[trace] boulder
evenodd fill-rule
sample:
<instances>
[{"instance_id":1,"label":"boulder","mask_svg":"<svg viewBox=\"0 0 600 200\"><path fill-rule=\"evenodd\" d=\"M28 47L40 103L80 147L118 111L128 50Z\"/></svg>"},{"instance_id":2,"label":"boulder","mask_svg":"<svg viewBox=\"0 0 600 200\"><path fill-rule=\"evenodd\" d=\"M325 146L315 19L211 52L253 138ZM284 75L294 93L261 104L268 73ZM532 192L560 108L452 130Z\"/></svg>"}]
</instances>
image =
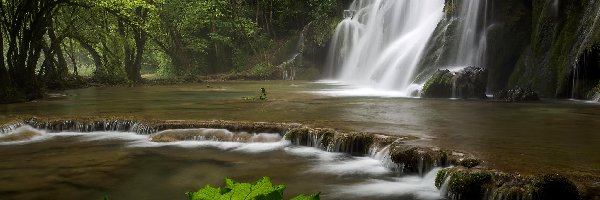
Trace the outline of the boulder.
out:
<instances>
[{"instance_id":1,"label":"boulder","mask_svg":"<svg viewBox=\"0 0 600 200\"><path fill-rule=\"evenodd\" d=\"M516 87L516 88L508 90L502 90L494 94L494 100L501 101L512 102L533 101L538 101L540 100L538 94L534 91L530 89L524 89L520 87Z\"/></svg>"},{"instance_id":2,"label":"boulder","mask_svg":"<svg viewBox=\"0 0 600 200\"><path fill-rule=\"evenodd\" d=\"M426 83L423 88L421 96L428 98L452 98L453 82L454 74L448 70L437 70L434 74Z\"/></svg>"},{"instance_id":3,"label":"boulder","mask_svg":"<svg viewBox=\"0 0 600 200\"><path fill-rule=\"evenodd\" d=\"M461 98L465 99L472 98L479 98L483 99L486 98L486 93L488 70L480 67L467 67L455 73L448 70L437 70L432 77L428 80L424 86L421 96L428 98Z\"/></svg>"},{"instance_id":4,"label":"boulder","mask_svg":"<svg viewBox=\"0 0 600 200\"><path fill-rule=\"evenodd\" d=\"M486 99L486 90L488 79L488 70L480 67L468 67L456 73L456 97L461 98L477 98Z\"/></svg>"}]
</instances>

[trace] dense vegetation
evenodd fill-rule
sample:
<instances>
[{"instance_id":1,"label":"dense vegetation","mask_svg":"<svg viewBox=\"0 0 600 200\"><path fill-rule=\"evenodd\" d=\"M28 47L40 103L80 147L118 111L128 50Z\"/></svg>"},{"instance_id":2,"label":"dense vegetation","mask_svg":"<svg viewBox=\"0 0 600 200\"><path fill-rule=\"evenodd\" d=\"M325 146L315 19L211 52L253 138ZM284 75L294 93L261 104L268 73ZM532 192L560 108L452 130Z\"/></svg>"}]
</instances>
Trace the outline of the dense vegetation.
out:
<instances>
[{"instance_id":1,"label":"dense vegetation","mask_svg":"<svg viewBox=\"0 0 600 200\"><path fill-rule=\"evenodd\" d=\"M236 72L261 73L266 78L273 73L274 66L281 62L287 43L296 43L300 31L310 31L305 39L314 46L324 48L338 13L348 1L324 0L182 0L175 1L153 0L2 0L0 7L0 38L1 42L0 55L0 102L26 101L42 97L44 90L60 89L81 83L81 76L89 76L91 81L104 84L143 82L142 74L153 74L161 78L184 77Z\"/></svg>"},{"instance_id":2,"label":"dense vegetation","mask_svg":"<svg viewBox=\"0 0 600 200\"><path fill-rule=\"evenodd\" d=\"M253 183L242 183L229 179L225 179L225 186L222 188L215 188L208 185L196 192L190 192L186 193L189 200L261 200L282 200L285 187L284 185L279 185L273 186L269 178L268 177L264 177ZM317 193L310 195L302 195L292 198L292 200L320 200L319 193Z\"/></svg>"}]
</instances>

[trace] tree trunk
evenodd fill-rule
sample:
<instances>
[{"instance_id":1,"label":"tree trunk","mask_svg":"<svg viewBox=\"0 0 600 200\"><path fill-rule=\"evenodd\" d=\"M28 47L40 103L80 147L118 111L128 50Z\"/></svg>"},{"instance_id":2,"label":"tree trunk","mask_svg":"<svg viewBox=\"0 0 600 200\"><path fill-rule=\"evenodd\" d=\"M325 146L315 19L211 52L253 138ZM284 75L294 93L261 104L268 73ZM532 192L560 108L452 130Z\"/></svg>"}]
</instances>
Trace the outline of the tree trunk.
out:
<instances>
[{"instance_id":1,"label":"tree trunk","mask_svg":"<svg viewBox=\"0 0 600 200\"><path fill-rule=\"evenodd\" d=\"M57 78L64 79L67 74L68 76L68 71L67 64L61 45L63 38L58 38L55 32L55 30L53 26L53 22L50 20L51 21L48 28L48 35L50 39L51 43L51 49L53 53L56 58L57 64L56 68L58 77L55 78Z\"/></svg>"},{"instance_id":2,"label":"tree trunk","mask_svg":"<svg viewBox=\"0 0 600 200\"><path fill-rule=\"evenodd\" d=\"M136 44L135 57L129 73L129 79L135 82L137 82L141 80L141 70L143 55L145 49L145 45L147 40L147 34L140 28L135 28L135 37L134 39Z\"/></svg>"},{"instance_id":3,"label":"tree trunk","mask_svg":"<svg viewBox=\"0 0 600 200\"><path fill-rule=\"evenodd\" d=\"M94 62L96 68L95 71L98 72L102 69L103 64L101 55L93 48L93 46L85 42L80 39L76 38L76 39L84 49L86 49L90 55L91 55Z\"/></svg>"},{"instance_id":4,"label":"tree trunk","mask_svg":"<svg viewBox=\"0 0 600 200\"><path fill-rule=\"evenodd\" d=\"M67 51L67 55L71 61L71 63L73 67L73 73L75 76L79 76L78 72L78 68L75 56L75 54L73 46L73 41L74 40L70 39L69 44L69 49ZM67 49L67 47L63 47L66 49Z\"/></svg>"},{"instance_id":5,"label":"tree trunk","mask_svg":"<svg viewBox=\"0 0 600 200\"><path fill-rule=\"evenodd\" d=\"M4 56L4 31L0 29L0 103L8 102L12 100L11 98L13 98L11 92L10 93L11 88L10 81L10 77L6 68Z\"/></svg>"},{"instance_id":6,"label":"tree trunk","mask_svg":"<svg viewBox=\"0 0 600 200\"><path fill-rule=\"evenodd\" d=\"M123 42L124 55L123 64L125 70L127 74L129 79L132 81L136 81L132 74L133 74L132 68L133 68L134 63L134 59L132 51L133 51L130 46L129 41L127 37L125 28L126 28L124 24L123 19L119 18L117 26L119 35L120 35Z\"/></svg>"}]
</instances>

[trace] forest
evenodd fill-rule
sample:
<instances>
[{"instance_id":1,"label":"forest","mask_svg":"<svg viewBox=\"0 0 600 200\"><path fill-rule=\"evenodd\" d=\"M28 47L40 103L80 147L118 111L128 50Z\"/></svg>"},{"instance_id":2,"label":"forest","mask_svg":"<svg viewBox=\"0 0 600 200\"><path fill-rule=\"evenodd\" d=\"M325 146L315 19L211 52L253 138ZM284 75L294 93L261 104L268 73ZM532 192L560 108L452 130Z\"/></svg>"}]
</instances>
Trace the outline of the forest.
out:
<instances>
[{"instance_id":1,"label":"forest","mask_svg":"<svg viewBox=\"0 0 600 200\"><path fill-rule=\"evenodd\" d=\"M255 79L267 78L273 74L274 66L280 63L282 47L296 37L309 26L311 34L307 39L317 46L324 47L336 23L334 19L339 18L337 11L349 3L333 0L312 0L306 1L284 0L218 0L202 1L188 0L174 1L152 0L2 0L0 11L1 30L0 37L2 41L0 69L0 102L15 102L32 100L42 97L45 91L80 87L89 83L114 85L121 84L143 83L148 80L143 74L151 74L150 79L173 79L193 81L214 74L243 74Z\"/></svg>"},{"instance_id":2,"label":"forest","mask_svg":"<svg viewBox=\"0 0 600 200\"><path fill-rule=\"evenodd\" d=\"M600 0L0 0L0 158L0 200L43 199L190 199L356 200L371 199L428 200L577 200L600 199L600 21Z\"/></svg>"}]
</instances>

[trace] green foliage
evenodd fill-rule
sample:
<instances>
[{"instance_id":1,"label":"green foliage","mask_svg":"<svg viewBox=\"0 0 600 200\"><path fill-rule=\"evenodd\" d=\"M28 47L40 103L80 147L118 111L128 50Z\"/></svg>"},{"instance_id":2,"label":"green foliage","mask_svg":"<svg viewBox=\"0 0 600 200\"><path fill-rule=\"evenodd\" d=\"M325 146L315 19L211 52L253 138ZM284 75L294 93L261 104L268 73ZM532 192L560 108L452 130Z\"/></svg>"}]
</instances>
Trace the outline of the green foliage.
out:
<instances>
[{"instance_id":1,"label":"green foliage","mask_svg":"<svg viewBox=\"0 0 600 200\"><path fill-rule=\"evenodd\" d=\"M319 46L324 46L326 45L336 26L341 19L341 14L338 12L343 5L337 0L309 0L309 4L311 8L309 14L312 18L313 34L311 39Z\"/></svg>"},{"instance_id":2,"label":"green foliage","mask_svg":"<svg viewBox=\"0 0 600 200\"><path fill-rule=\"evenodd\" d=\"M279 185L273 186L269 178L268 177L264 177L253 183L242 183L226 178L224 188L215 188L209 185L206 186L196 192L191 192L185 193L189 200L279 200L283 199L283 193L285 189L285 185ZM302 195L298 197L294 198L294 200L319 200L319 193L308 196Z\"/></svg>"},{"instance_id":3,"label":"green foliage","mask_svg":"<svg viewBox=\"0 0 600 200\"><path fill-rule=\"evenodd\" d=\"M267 93L265 88L261 88L261 90L258 96L259 97L243 97L244 100L249 101L258 101L258 100L262 101L266 101L268 100Z\"/></svg>"},{"instance_id":4,"label":"green foliage","mask_svg":"<svg viewBox=\"0 0 600 200\"><path fill-rule=\"evenodd\" d=\"M260 63L256 65L250 70L249 75L252 77L256 77L254 78L264 80L268 79L273 76L273 75L276 71L276 67L273 65L269 63Z\"/></svg>"}]
</instances>

